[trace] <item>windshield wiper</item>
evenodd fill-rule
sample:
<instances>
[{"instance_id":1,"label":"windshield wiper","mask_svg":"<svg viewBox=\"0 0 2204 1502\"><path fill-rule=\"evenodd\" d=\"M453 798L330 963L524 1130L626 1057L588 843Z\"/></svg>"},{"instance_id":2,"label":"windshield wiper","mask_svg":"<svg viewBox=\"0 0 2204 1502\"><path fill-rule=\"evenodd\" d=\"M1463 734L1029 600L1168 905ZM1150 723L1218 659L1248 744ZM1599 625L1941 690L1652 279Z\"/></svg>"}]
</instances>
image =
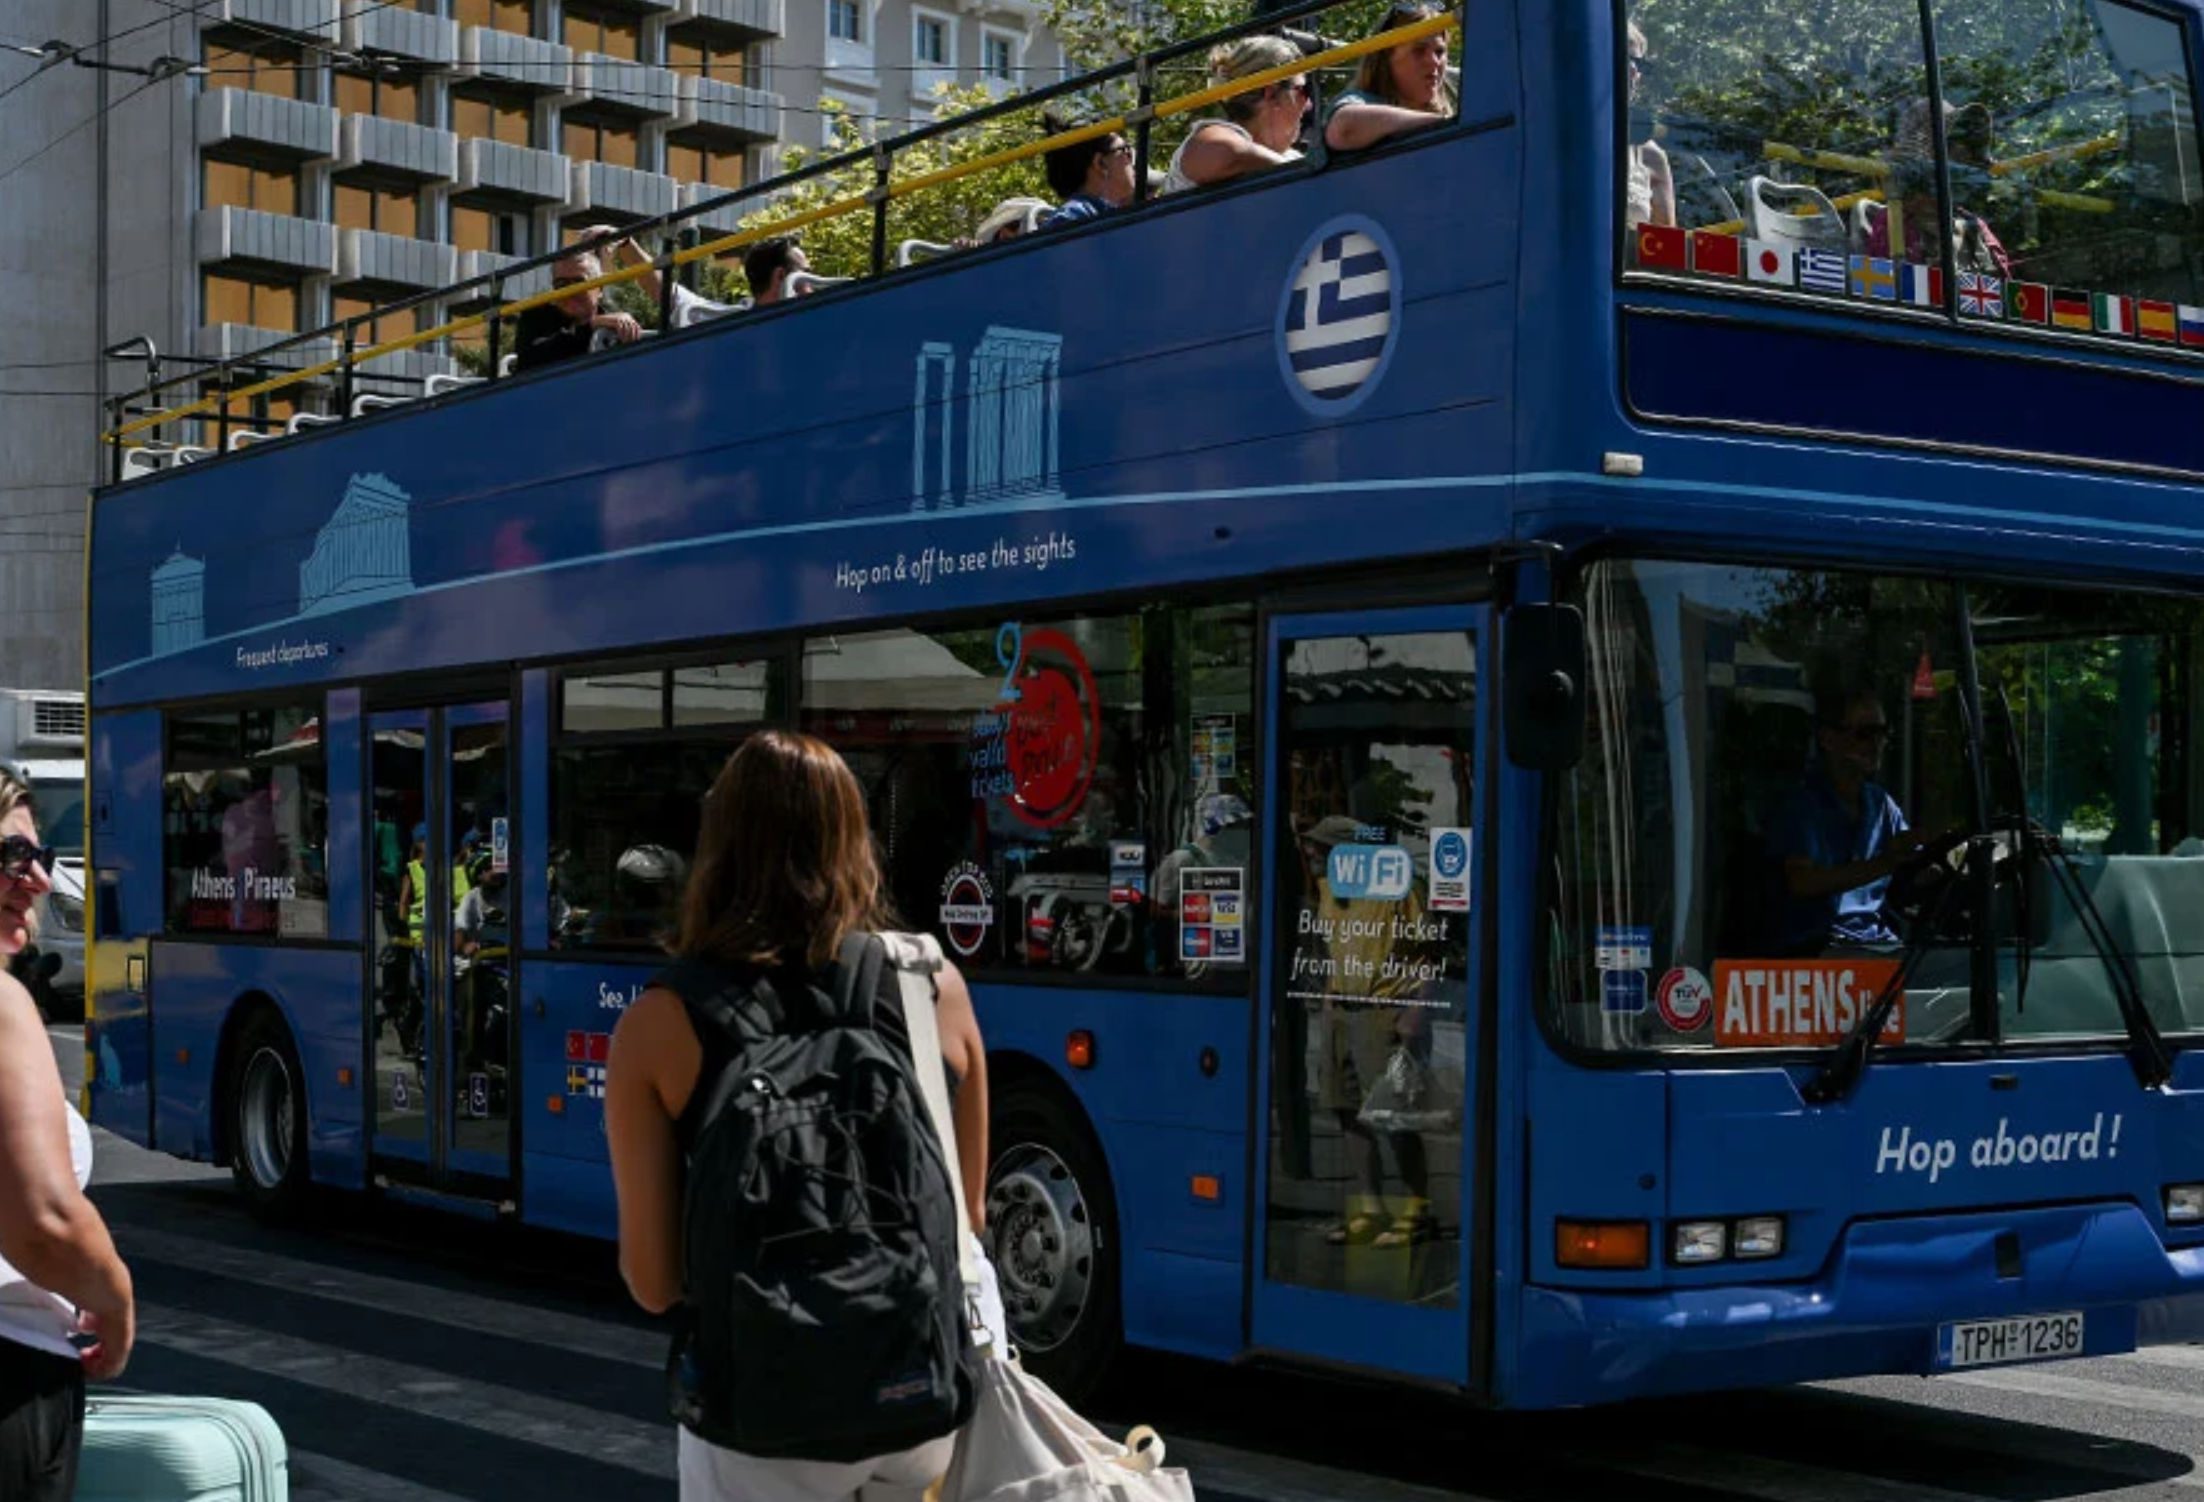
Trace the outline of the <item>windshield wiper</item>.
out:
<instances>
[{"instance_id":1,"label":"windshield wiper","mask_svg":"<svg viewBox=\"0 0 2204 1502\"><path fill-rule=\"evenodd\" d=\"M2060 839L2032 821L2022 821L2024 852L2040 852L2048 856L2047 867L2074 909L2081 926L2105 966L2130 1044L2128 1056L2141 1086L2156 1090L2170 1081L2173 1065L2172 1054L2146 1003L2126 952L2120 946L2082 879L2072 855ZM2032 935L2023 935L2023 949L2030 946Z\"/></svg>"},{"instance_id":2,"label":"windshield wiper","mask_svg":"<svg viewBox=\"0 0 2204 1502\"><path fill-rule=\"evenodd\" d=\"M1970 879L1966 871L1953 871L1947 876L1930 909L1911 921L1898 968L1801 1091L1804 1100L1814 1104L1829 1104L1846 1097L1864 1072L1869 1054L1917 966L1937 936L1943 918L1963 882ZM1975 855L1970 841L1969 860Z\"/></svg>"}]
</instances>

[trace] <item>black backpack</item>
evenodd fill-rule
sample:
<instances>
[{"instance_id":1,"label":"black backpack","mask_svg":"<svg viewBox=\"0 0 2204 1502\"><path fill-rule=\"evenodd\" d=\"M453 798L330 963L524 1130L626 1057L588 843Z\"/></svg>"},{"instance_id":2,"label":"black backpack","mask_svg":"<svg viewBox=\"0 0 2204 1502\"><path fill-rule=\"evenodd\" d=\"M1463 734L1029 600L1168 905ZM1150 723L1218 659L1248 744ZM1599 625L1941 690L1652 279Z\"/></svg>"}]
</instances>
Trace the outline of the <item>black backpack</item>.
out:
<instances>
[{"instance_id":1,"label":"black backpack","mask_svg":"<svg viewBox=\"0 0 2204 1502\"><path fill-rule=\"evenodd\" d=\"M682 996L706 1060L682 1123L688 1151L683 1233L685 1301L668 1368L676 1421L712 1444L755 1456L850 1462L902 1451L955 1431L972 1411L976 1375L959 1266L959 1237L947 1162L915 1077L896 975L877 936L853 935L826 971L710 972L680 965L659 980Z\"/></svg>"}]
</instances>

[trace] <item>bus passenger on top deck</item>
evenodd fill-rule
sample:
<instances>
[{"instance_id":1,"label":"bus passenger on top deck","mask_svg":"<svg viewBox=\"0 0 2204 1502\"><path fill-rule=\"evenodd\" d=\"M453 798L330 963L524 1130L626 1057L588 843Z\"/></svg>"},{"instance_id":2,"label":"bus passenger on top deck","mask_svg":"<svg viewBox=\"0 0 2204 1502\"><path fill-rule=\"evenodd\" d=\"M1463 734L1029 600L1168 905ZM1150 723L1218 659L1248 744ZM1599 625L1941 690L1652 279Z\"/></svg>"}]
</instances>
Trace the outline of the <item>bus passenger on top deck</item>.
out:
<instances>
[{"instance_id":1,"label":"bus passenger on top deck","mask_svg":"<svg viewBox=\"0 0 2204 1502\"><path fill-rule=\"evenodd\" d=\"M1449 37L1442 30L1410 43L1397 45L1363 57L1352 87L1331 104L1325 131L1326 144L1335 152L1365 149L1394 136L1429 128L1453 116L1457 103L1447 77ZM1441 15L1435 6L1409 3L1394 5L1380 21L1373 36Z\"/></svg>"},{"instance_id":2,"label":"bus passenger on top deck","mask_svg":"<svg viewBox=\"0 0 2204 1502\"><path fill-rule=\"evenodd\" d=\"M1224 119L1200 121L1172 157L1161 191L1167 195L1298 162L1303 154L1295 147L1310 103L1307 77L1299 75L1222 100ZM1208 55L1211 78L1221 84L1298 62L1301 49L1282 37L1258 35L1219 46Z\"/></svg>"},{"instance_id":3,"label":"bus passenger on top deck","mask_svg":"<svg viewBox=\"0 0 2204 1502\"><path fill-rule=\"evenodd\" d=\"M1889 735L1889 721L1874 690L1834 688L1816 692L1817 757L1802 781L1775 813L1767 828L1769 854L1782 875L1782 900L1776 945L1782 955L1812 955L1831 945L1889 944L1899 941L1884 909L1891 877L1925 846L1924 838L1911 830L1895 799L1874 779Z\"/></svg>"},{"instance_id":4,"label":"bus passenger on top deck","mask_svg":"<svg viewBox=\"0 0 2204 1502\"><path fill-rule=\"evenodd\" d=\"M555 301L523 310L518 321L516 369L533 369L587 354L598 348L640 340L643 328L631 315L601 308L601 288L587 288ZM594 250L574 250L552 263L552 284L555 289L592 281L604 273L601 262ZM584 242L611 232L609 227L595 226L581 232Z\"/></svg>"},{"instance_id":5,"label":"bus passenger on top deck","mask_svg":"<svg viewBox=\"0 0 2204 1502\"><path fill-rule=\"evenodd\" d=\"M1653 66L1646 35L1633 19L1627 26L1628 71L1628 100L1631 107L1631 133L1627 163L1626 229L1645 222L1659 227L1676 225L1676 193L1670 164L1665 150L1653 139L1649 123L1643 141L1638 141L1638 118L1635 110L1646 74Z\"/></svg>"},{"instance_id":6,"label":"bus passenger on top deck","mask_svg":"<svg viewBox=\"0 0 2204 1502\"><path fill-rule=\"evenodd\" d=\"M1045 229L1084 222L1130 203L1134 195L1133 146L1115 132L1054 149L1045 154L1046 177L1050 187L1064 202L1036 227ZM1053 136L1073 128L1051 115L1044 118L1044 131Z\"/></svg>"},{"instance_id":7,"label":"bus passenger on top deck","mask_svg":"<svg viewBox=\"0 0 2204 1502\"><path fill-rule=\"evenodd\" d=\"M790 276L809 271L808 257L791 237L776 237L758 242L745 253L743 265L746 279L752 290L753 305L761 307L779 303L804 294L790 291L787 285Z\"/></svg>"},{"instance_id":8,"label":"bus passenger on top deck","mask_svg":"<svg viewBox=\"0 0 2204 1502\"><path fill-rule=\"evenodd\" d=\"M1888 205L1866 202L1860 206L1861 253L1924 264L1940 264L1943 253L1935 235L1938 199L1929 101L1922 99L1909 104L1892 139ZM1953 198L1953 245L1957 270L2011 276L2011 257L1983 217L1959 202L1963 191L1986 191L1989 184L1990 146L1994 126L1988 109L1978 101L1957 107L1946 101L1945 120ZM1893 212L1899 217L1899 249L1894 249L1890 222Z\"/></svg>"}]
</instances>

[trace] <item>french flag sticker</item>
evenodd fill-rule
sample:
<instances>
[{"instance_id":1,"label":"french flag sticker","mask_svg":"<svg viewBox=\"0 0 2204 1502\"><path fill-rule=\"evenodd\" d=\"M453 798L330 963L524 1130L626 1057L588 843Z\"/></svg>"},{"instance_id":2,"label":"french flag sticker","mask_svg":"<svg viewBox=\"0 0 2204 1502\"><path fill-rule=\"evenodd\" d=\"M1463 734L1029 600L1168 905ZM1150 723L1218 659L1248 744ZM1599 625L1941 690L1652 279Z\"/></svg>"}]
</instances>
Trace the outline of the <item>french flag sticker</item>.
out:
<instances>
[{"instance_id":1,"label":"french flag sticker","mask_svg":"<svg viewBox=\"0 0 2204 1502\"><path fill-rule=\"evenodd\" d=\"M1943 303L1943 273L1941 268L1906 262L1901 268L1899 298L1902 303L1925 307L1941 307Z\"/></svg>"}]
</instances>

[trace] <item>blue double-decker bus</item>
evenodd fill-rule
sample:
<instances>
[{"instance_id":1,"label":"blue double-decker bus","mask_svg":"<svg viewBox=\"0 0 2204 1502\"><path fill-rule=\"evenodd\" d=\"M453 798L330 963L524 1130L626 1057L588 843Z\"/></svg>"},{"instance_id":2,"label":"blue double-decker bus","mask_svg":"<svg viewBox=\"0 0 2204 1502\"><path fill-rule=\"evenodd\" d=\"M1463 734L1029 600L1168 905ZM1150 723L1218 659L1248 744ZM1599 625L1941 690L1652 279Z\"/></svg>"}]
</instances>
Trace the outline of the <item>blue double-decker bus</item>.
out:
<instances>
[{"instance_id":1,"label":"blue double-decker bus","mask_svg":"<svg viewBox=\"0 0 2204 1502\"><path fill-rule=\"evenodd\" d=\"M232 1166L246 1196L280 1210L312 1185L426 1199L547 1228L612 1233L601 1102L608 1033L648 978L711 775L747 732L794 725L836 745L864 783L895 904L970 974L992 1060L990 1234L1017 1338L1048 1372L1077 1382L1124 1344L1371 1371L1518 1407L2121 1351L2204 1329L2204 428L2204 185L2194 109L2201 9L2178 0L1483 0L1430 18L1300 7L1263 22L1307 30L1321 112L1350 80L1448 45L1440 112L1361 151L1323 140L1282 168L899 267L888 242L905 186L887 153L878 191L788 217L875 216L870 275L541 369L374 405L344 400L385 348L340 329L300 372L202 371L117 413L118 479L91 502L91 1115L131 1140ZM1189 44L1044 93L1093 105L1058 146L1105 138L1158 165L1188 121L1166 82L1206 48ZM171 461L273 419L207 389L341 408L281 436ZM661 257L669 272L769 235L780 183L739 196L750 227Z\"/></svg>"}]
</instances>

